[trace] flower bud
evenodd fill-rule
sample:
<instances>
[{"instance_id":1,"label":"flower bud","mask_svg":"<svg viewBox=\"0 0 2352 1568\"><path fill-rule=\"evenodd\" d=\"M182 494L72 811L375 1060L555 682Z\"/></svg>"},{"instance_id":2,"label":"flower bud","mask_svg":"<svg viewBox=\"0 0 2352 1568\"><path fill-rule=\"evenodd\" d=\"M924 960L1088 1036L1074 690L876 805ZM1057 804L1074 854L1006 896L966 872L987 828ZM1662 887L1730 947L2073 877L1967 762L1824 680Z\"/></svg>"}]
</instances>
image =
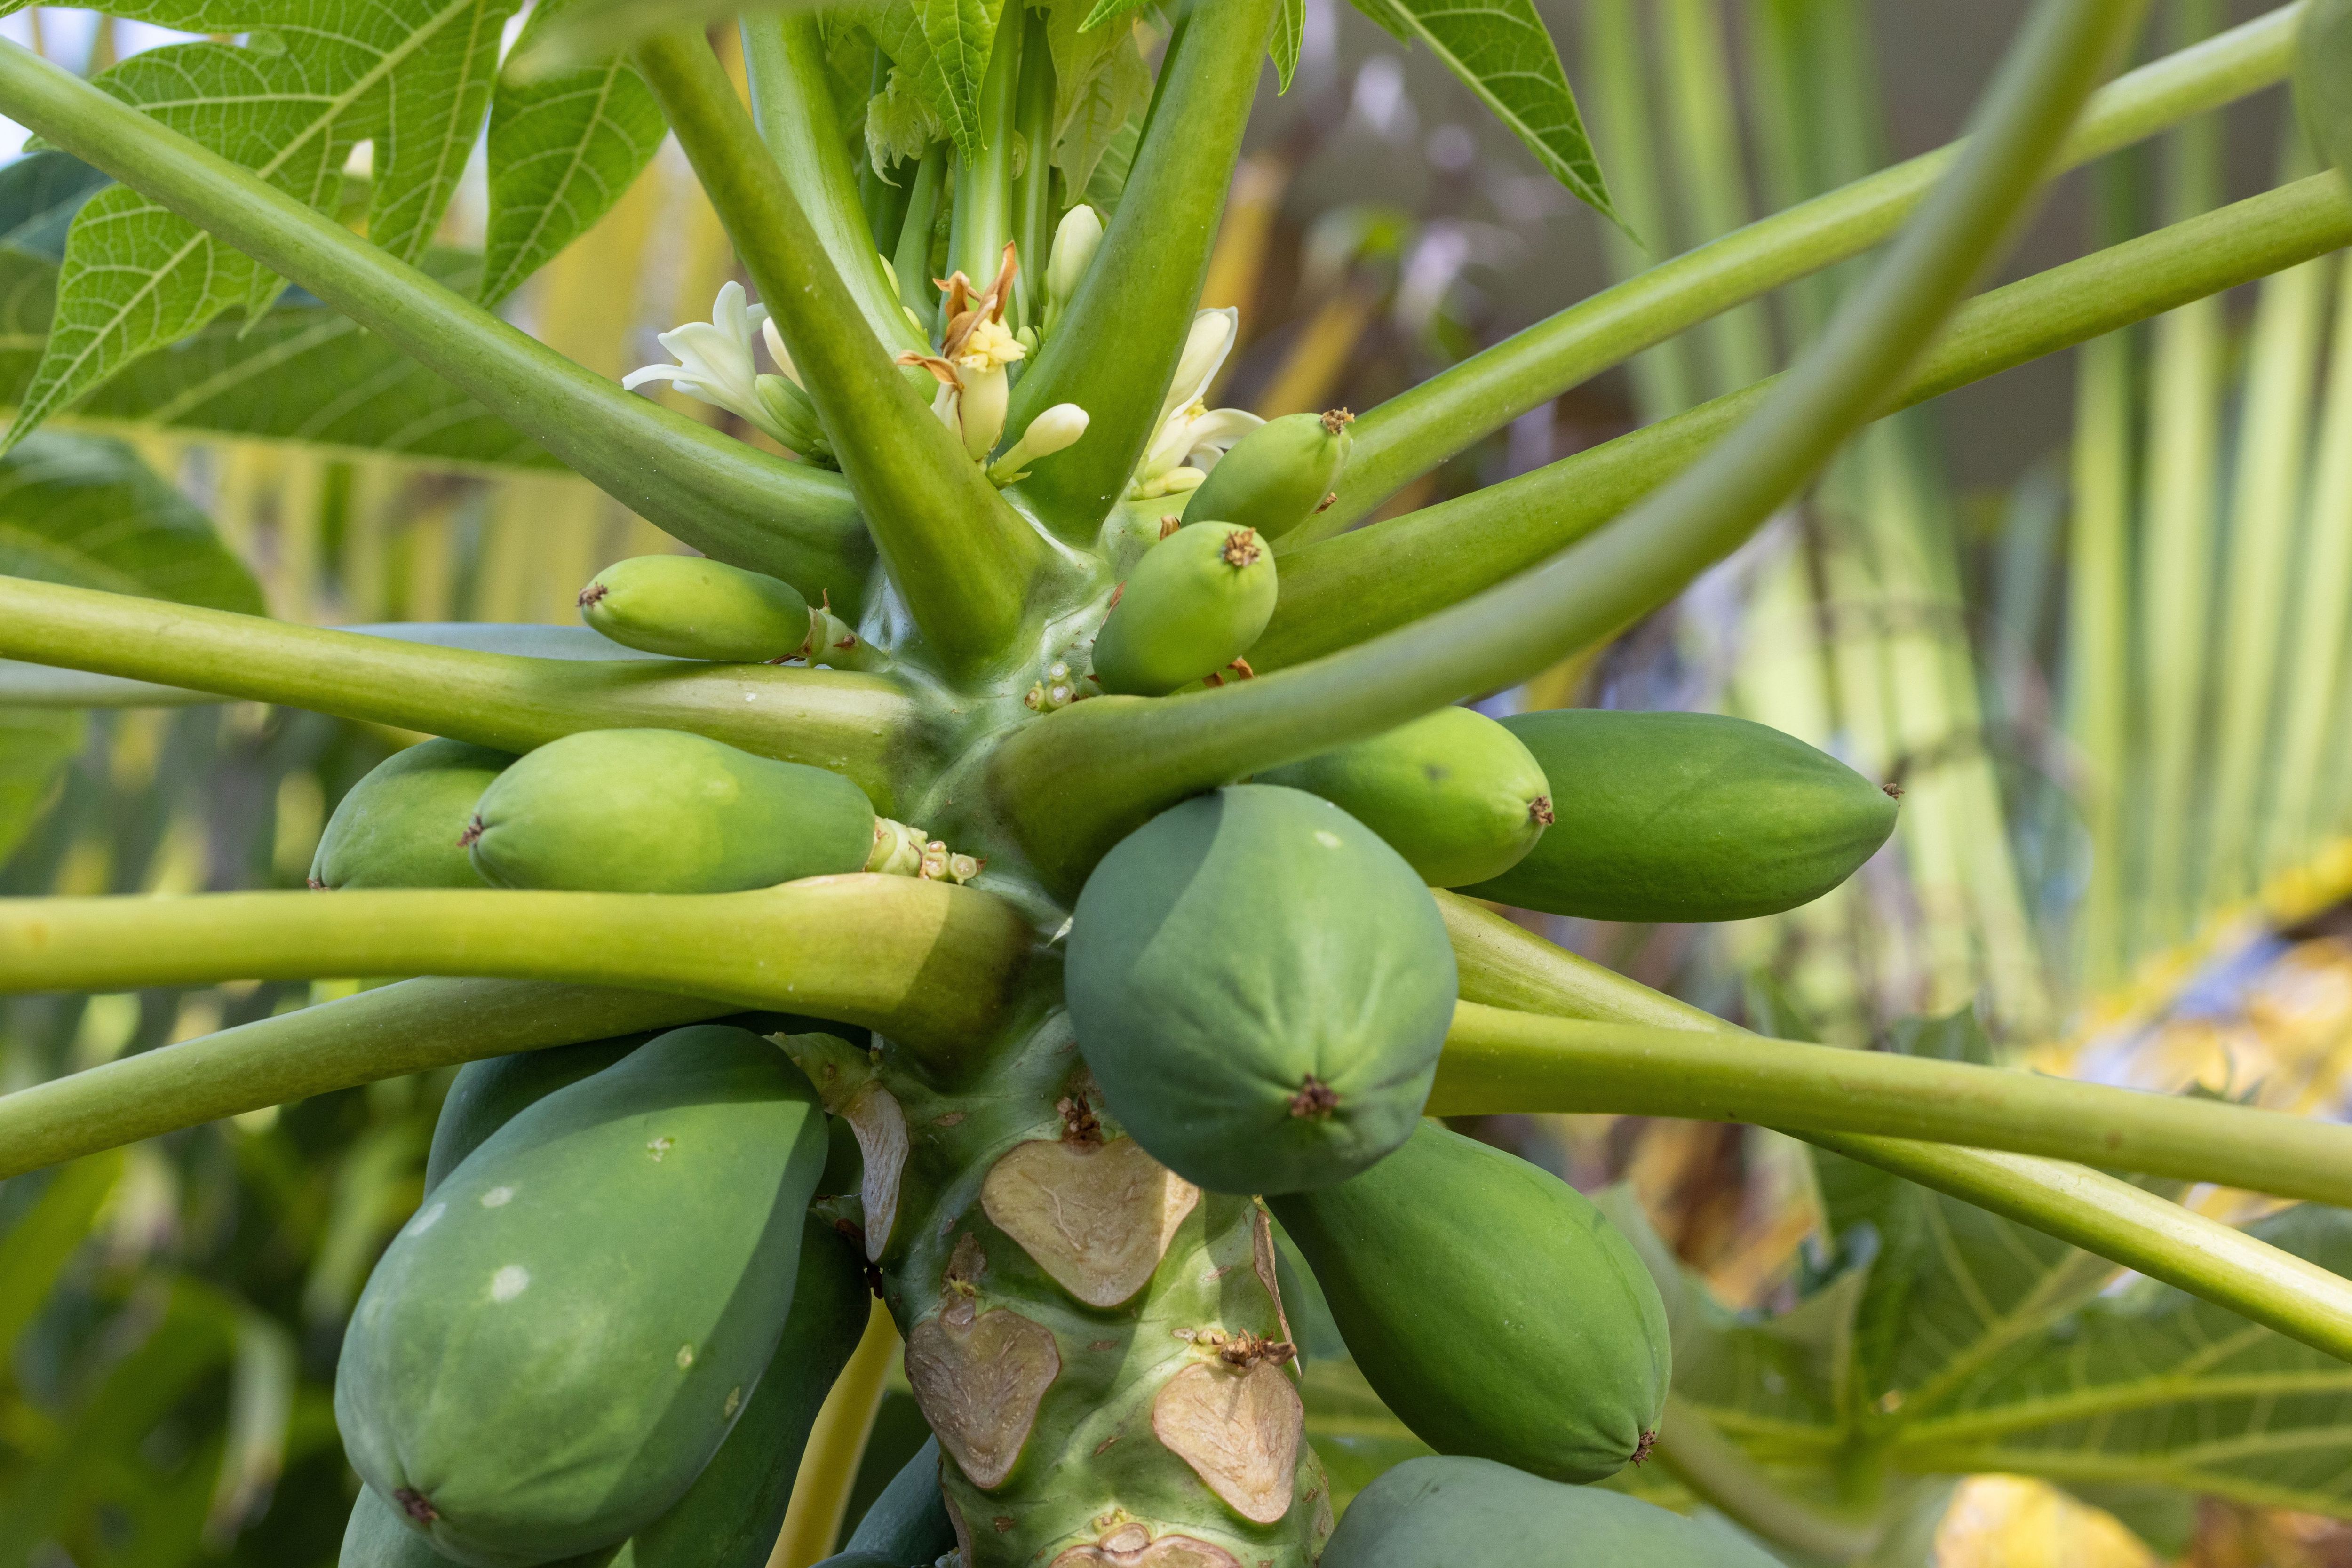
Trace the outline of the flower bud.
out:
<instances>
[{"instance_id":1,"label":"flower bud","mask_svg":"<svg viewBox=\"0 0 2352 1568\"><path fill-rule=\"evenodd\" d=\"M1088 412L1074 403L1062 403L1051 406L1032 419L1019 441L989 468L990 479L1000 485L1011 484L1025 475L1026 465L1066 448L1084 436L1089 425Z\"/></svg>"},{"instance_id":2,"label":"flower bud","mask_svg":"<svg viewBox=\"0 0 2352 1568\"><path fill-rule=\"evenodd\" d=\"M1097 248L1104 232L1101 219L1092 206L1081 201L1064 216L1054 232L1045 285L1050 310L1066 303L1074 294Z\"/></svg>"}]
</instances>

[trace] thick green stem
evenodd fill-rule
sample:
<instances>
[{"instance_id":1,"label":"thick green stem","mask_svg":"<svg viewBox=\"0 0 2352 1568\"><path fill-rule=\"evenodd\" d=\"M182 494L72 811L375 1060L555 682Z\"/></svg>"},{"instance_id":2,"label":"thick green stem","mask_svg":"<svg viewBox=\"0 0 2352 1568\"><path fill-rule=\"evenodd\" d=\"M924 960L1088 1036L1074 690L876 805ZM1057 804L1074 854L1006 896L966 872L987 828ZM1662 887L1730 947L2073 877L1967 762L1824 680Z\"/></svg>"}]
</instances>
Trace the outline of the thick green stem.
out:
<instances>
[{"instance_id":1,"label":"thick green stem","mask_svg":"<svg viewBox=\"0 0 2352 1568\"><path fill-rule=\"evenodd\" d=\"M577 731L631 727L675 728L701 733L759 754L828 768L854 779L886 814L898 808L925 755L917 705L887 677L769 666L638 660L593 661L520 657L341 632L157 600L0 576L0 656L367 720L520 752Z\"/></svg>"},{"instance_id":2,"label":"thick green stem","mask_svg":"<svg viewBox=\"0 0 2352 1568\"><path fill-rule=\"evenodd\" d=\"M929 259L935 231L940 200L946 180L950 149L946 142L935 142L926 151L915 172L906 216L894 252L893 266L901 293L931 329L936 330L940 294L930 273Z\"/></svg>"},{"instance_id":3,"label":"thick green stem","mask_svg":"<svg viewBox=\"0 0 2352 1568\"><path fill-rule=\"evenodd\" d=\"M877 250L829 87L821 23L812 10L748 15L740 26L758 133L799 202L815 237L876 337L891 349L928 352L929 343L907 318L890 268Z\"/></svg>"},{"instance_id":4,"label":"thick green stem","mask_svg":"<svg viewBox=\"0 0 2352 1568\"><path fill-rule=\"evenodd\" d=\"M176 1130L356 1085L488 1057L691 1022L736 1011L734 1004L601 987L503 980L430 977L402 982L137 1055L0 1097L0 1179Z\"/></svg>"},{"instance_id":5,"label":"thick green stem","mask_svg":"<svg viewBox=\"0 0 2352 1568\"><path fill-rule=\"evenodd\" d=\"M1544 1112L1610 1112L1762 1124L1801 1131L1861 1132L2037 1154L2122 1170L2220 1184L2337 1205L2352 1205L2352 1128L2207 1099L2160 1095L2020 1071L1681 1027L1572 1020L1465 1002L1457 1012L1428 1105L1433 1116Z\"/></svg>"},{"instance_id":6,"label":"thick green stem","mask_svg":"<svg viewBox=\"0 0 2352 1568\"><path fill-rule=\"evenodd\" d=\"M1133 168L1098 252L1051 337L1013 393L1006 434L1016 439L1036 415L1057 403L1076 403L1091 417L1085 437L1038 469L1022 489L1064 539L1089 542L1145 450L1191 328L1272 26L1276 0L1195 0L1168 52Z\"/></svg>"},{"instance_id":7,"label":"thick green stem","mask_svg":"<svg viewBox=\"0 0 2352 1568\"><path fill-rule=\"evenodd\" d=\"M1349 527L1409 482L1532 408L1652 345L1780 286L1857 255L1885 241L1912 212L1960 152L1955 144L1916 158L1743 227L1570 307L1370 411L1353 427L1354 447L1334 506L1295 532L1289 543L1306 544ZM2302 4L2291 5L2122 77L2094 97L2060 154L2060 168L2084 163L2279 81L2289 68Z\"/></svg>"},{"instance_id":8,"label":"thick green stem","mask_svg":"<svg viewBox=\"0 0 2352 1568\"><path fill-rule=\"evenodd\" d=\"M772 313L882 552L884 563L925 637L950 666L967 670L1003 658L1019 633L1033 580L1049 565L1048 546L1007 503L910 384L867 324L700 32L687 28L661 34L639 47L636 58Z\"/></svg>"},{"instance_id":9,"label":"thick green stem","mask_svg":"<svg viewBox=\"0 0 2352 1568\"><path fill-rule=\"evenodd\" d=\"M948 261L950 269L962 271L977 287L984 288L998 273L1003 247L1013 237L1012 210L1017 86L1022 69L1024 34L1020 9L1014 5L1001 16L978 100L976 143L961 160L958 167ZM1034 261L1024 253L1018 258L1024 269Z\"/></svg>"},{"instance_id":10,"label":"thick green stem","mask_svg":"<svg viewBox=\"0 0 2352 1568\"><path fill-rule=\"evenodd\" d=\"M848 490L834 474L777 458L631 394L528 336L245 170L16 45L0 45L0 111L295 281L462 389L631 509L709 555L789 579L812 595L829 592L836 607L854 608L863 601L873 555Z\"/></svg>"},{"instance_id":11,"label":"thick green stem","mask_svg":"<svg viewBox=\"0 0 2352 1568\"><path fill-rule=\"evenodd\" d=\"M1851 1134L1805 1133L1808 1141L2017 1221L2228 1309L2338 1358L2352 1362L2352 1282L2230 1226L2096 1171L2046 1159Z\"/></svg>"},{"instance_id":12,"label":"thick green stem","mask_svg":"<svg viewBox=\"0 0 2352 1568\"><path fill-rule=\"evenodd\" d=\"M862 1024L921 1048L950 1049L991 1027L1026 963L1032 934L1013 908L992 895L941 882L865 873L816 879L751 892L708 895L444 890L233 893L165 897L0 900L0 992L107 991L254 979L292 980L372 974L480 975L646 989Z\"/></svg>"},{"instance_id":13,"label":"thick green stem","mask_svg":"<svg viewBox=\"0 0 2352 1568\"><path fill-rule=\"evenodd\" d=\"M1052 162L1054 114L1056 83L1049 37L1049 16L1045 11L1023 12L1024 29L1014 124L1025 148L1025 162L1013 184L1011 207L1013 228L1021 267L1015 286L1015 328L1038 326L1044 304L1044 275L1055 216L1052 196L1055 173Z\"/></svg>"},{"instance_id":14,"label":"thick green stem","mask_svg":"<svg viewBox=\"0 0 2352 1568\"><path fill-rule=\"evenodd\" d=\"M2037 8L1987 96L1982 122L1950 177L1819 342L1735 434L1612 526L1510 582L1419 624L1316 662L1196 695L1158 700L1098 698L1061 710L1013 735L994 760L998 797L1047 878L1071 887L1117 839L1176 799L1256 770L1380 731L1459 697L1523 679L1664 601L1738 544L1813 475L1843 438L1882 409L1969 286L2014 230L2083 100L2128 34L2139 9L2134 0L2058 0Z\"/></svg>"},{"instance_id":15,"label":"thick green stem","mask_svg":"<svg viewBox=\"0 0 2352 1568\"><path fill-rule=\"evenodd\" d=\"M1877 1542L1879 1531L1869 1524L1823 1513L1799 1498L1716 1428L1703 1410L1670 1393L1651 1456L1705 1503L1769 1541L1832 1563L1845 1563L1865 1557Z\"/></svg>"},{"instance_id":16,"label":"thick green stem","mask_svg":"<svg viewBox=\"0 0 2352 1568\"><path fill-rule=\"evenodd\" d=\"M1765 402L1778 378L1751 385L1516 479L1281 556L1281 595L1275 616L1249 658L1261 672L1306 661L1407 624L1488 588L1585 537L1696 461ZM1904 407L2352 243L2352 201L2340 181L2317 175L1993 289L1961 310L1893 402Z\"/></svg>"}]
</instances>

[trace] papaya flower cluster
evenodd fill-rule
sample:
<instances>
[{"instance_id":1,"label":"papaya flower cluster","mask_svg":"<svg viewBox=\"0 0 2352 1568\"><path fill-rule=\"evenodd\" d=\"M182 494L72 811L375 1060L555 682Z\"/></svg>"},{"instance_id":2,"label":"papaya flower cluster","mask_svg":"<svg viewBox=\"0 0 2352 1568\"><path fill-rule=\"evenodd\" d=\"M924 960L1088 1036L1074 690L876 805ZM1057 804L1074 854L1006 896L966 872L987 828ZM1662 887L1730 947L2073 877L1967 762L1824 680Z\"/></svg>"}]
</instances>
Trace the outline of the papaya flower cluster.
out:
<instances>
[{"instance_id":1,"label":"papaya flower cluster","mask_svg":"<svg viewBox=\"0 0 2352 1568\"><path fill-rule=\"evenodd\" d=\"M622 386L629 389L664 379L686 395L734 414L791 450L828 464L832 457L816 415L765 306L749 304L742 285L731 279L720 287L709 322L688 322L658 335L656 340L678 363L644 366L623 376ZM761 373L756 365L755 342L763 339L782 374Z\"/></svg>"},{"instance_id":2,"label":"papaya flower cluster","mask_svg":"<svg viewBox=\"0 0 2352 1568\"><path fill-rule=\"evenodd\" d=\"M1238 310L1228 308L1200 310L1195 317L1150 440L1127 490L1129 499L1148 499L1197 489L1226 451L1264 421L1257 416L1237 408L1209 409L1205 401L1207 391L1232 352L1238 335Z\"/></svg>"},{"instance_id":3,"label":"papaya flower cluster","mask_svg":"<svg viewBox=\"0 0 2352 1568\"><path fill-rule=\"evenodd\" d=\"M1010 366L1026 357L1027 348L1003 322L1019 265L1016 247L1009 241L1003 248L999 274L983 293L961 269L940 282L947 321L938 354L902 352L898 363L923 367L939 382L932 406L934 414L957 437L972 460L984 463L1003 434L1011 384ZM1026 465L1067 447L1086 433L1089 416L1075 404L1055 405L1034 418L1019 441L989 468L990 479L1002 486L1025 476Z\"/></svg>"}]
</instances>

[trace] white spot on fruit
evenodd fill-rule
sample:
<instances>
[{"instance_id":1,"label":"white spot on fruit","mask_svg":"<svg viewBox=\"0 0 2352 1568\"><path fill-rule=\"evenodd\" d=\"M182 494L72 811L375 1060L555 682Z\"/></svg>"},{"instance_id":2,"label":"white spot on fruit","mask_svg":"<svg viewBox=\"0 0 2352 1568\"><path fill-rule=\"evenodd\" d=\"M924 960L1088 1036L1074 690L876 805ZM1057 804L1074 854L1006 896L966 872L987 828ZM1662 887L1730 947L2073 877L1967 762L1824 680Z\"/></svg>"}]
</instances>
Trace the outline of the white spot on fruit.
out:
<instances>
[{"instance_id":1,"label":"white spot on fruit","mask_svg":"<svg viewBox=\"0 0 2352 1568\"><path fill-rule=\"evenodd\" d=\"M1343 847L1343 841L1339 836L1327 830L1315 830L1313 837L1318 843L1328 848L1338 849Z\"/></svg>"},{"instance_id":2,"label":"white spot on fruit","mask_svg":"<svg viewBox=\"0 0 2352 1568\"><path fill-rule=\"evenodd\" d=\"M658 1163L674 1146L674 1141L667 1136L658 1136L649 1141L646 1146L652 1159Z\"/></svg>"},{"instance_id":3,"label":"white spot on fruit","mask_svg":"<svg viewBox=\"0 0 2352 1568\"><path fill-rule=\"evenodd\" d=\"M682 1345L677 1352L676 1364L681 1372L689 1369L695 1361L695 1348L690 1344Z\"/></svg>"},{"instance_id":4,"label":"white spot on fruit","mask_svg":"<svg viewBox=\"0 0 2352 1568\"><path fill-rule=\"evenodd\" d=\"M501 1207L510 1202L515 1194L512 1186L499 1185L488 1190L479 1200L481 1206L487 1209Z\"/></svg>"},{"instance_id":5,"label":"white spot on fruit","mask_svg":"<svg viewBox=\"0 0 2352 1568\"><path fill-rule=\"evenodd\" d=\"M408 1235L419 1235L428 1230L442 1217L446 1211L446 1204L436 1203L414 1218L407 1228Z\"/></svg>"},{"instance_id":6,"label":"white spot on fruit","mask_svg":"<svg viewBox=\"0 0 2352 1568\"><path fill-rule=\"evenodd\" d=\"M490 1295L493 1301L505 1302L516 1299L528 1288L530 1279L528 1269L519 1265L510 1265L500 1268L491 1278Z\"/></svg>"},{"instance_id":7,"label":"white spot on fruit","mask_svg":"<svg viewBox=\"0 0 2352 1568\"><path fill-rule=\"evenodd\" d=\"M742 1398L742 1388L739 1385L730 1391L724 1405L723 1417L729 1419L733 1418L740 1405Z\"/></svg>"}]
</instances>

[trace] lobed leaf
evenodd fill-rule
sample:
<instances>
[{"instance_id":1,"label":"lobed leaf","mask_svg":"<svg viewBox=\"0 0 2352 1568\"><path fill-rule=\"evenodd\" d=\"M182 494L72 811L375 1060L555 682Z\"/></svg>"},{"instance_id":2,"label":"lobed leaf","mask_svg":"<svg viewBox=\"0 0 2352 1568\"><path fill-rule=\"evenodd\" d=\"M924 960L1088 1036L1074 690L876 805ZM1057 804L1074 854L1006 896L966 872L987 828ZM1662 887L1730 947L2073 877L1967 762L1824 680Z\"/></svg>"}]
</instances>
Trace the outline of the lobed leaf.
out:
<instances>
[{"instance_id":1,"label":"lobed leaf","mask_svg":"<svg viewBox=\"0 0 2352 1568\"><path fill-rule=\"evenodd\" d=\"M499 80L490 104L488 138L489 209L479 299L494 306L606 213L649 163L667 132L666 120L642 76L619 54L572 70L522 78L510 74ZM583 0L558 0L536 6L515 48L527 51Z\"/></svg>"},{"instance_id":2,"label":"lobed leaf","mask_svg":"<svg viewBox=\"0 0 2352 1568\"><path fill-rule=\"evenodd\" d=\"M1304 0L1283 0L1277 9L1270 52L1276 68L1279 93L1286 93L1292 83L1300 55L1304 30Z\"/></svg>"},{"instance_id":3,"label":"lobed leaf","mask_svg":"<svg viewBox=\"0 0 2352 1568\"><path fill-rule=\"evenodd\" d=\"M1088 187L1121 133L1130 133L1118 176L1132 160L1135 137L1151 92L1151 79L1132 17L1115 26L1079 31L1068 24L1076 15L1075 5L1064 5L1049 19L1048 40L1055 56L1056 77L1054 163L1064 171L1068 189L1091 195Z\"/></svg>"},{"instance_id":4,"label":"lobed leaf","mask_svg":"<svg viewBox=\"0 0 2352 1568\"><path fill-rule=\"evenodd\" d=\"M1003 0L898 0L868 13L866 24L877 45L908 77L964 157L975 156L979 148L979 96L1003 8Z\"/></svg>"}]
</instances>

